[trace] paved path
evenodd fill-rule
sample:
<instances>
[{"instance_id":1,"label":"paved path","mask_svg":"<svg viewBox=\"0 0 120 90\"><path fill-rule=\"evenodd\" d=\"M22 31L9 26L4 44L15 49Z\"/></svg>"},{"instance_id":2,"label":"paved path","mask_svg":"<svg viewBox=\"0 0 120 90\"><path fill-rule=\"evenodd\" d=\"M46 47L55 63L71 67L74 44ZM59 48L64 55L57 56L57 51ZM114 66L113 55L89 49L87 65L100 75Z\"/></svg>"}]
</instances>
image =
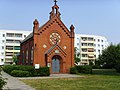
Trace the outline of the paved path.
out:
<instances>
[{"instance_id":1,"label":"paved path","mask_svg":"<svg viewBox=\"0 0 120 90\"><path fill-rule=\"evenodd\" d=\"M2 71L1 74L2 72L2 77L5 78L7 78L6 82L7 80L7 84L5 85L3 90L35 90L35 89L31 87L20 81L16 78L11 76L6 73Z\"/></svg>"},{"instance_id":2,"label":"paved path","mask_svg":"<svg viewBox=\"0 0 120 90\"><path fill-rule=\"evenodd\" d=\"M56 78L80 78L85 76L76 75L72 74L51 74L50 76L42 77L23 77L18 79L43 79Z\"/></svg>"}]
</instances>

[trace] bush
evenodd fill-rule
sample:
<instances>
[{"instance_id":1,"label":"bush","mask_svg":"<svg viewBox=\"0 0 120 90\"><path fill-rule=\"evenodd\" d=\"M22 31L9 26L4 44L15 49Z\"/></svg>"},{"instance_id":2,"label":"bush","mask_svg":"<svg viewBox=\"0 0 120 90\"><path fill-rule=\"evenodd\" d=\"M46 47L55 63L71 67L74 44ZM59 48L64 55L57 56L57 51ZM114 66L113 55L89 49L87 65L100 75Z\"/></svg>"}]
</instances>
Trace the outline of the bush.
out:
<instances>
[{"instance_id":1,"label":"bush","mask_svg":"<svg viewBox=\"0 0 120 90\"><path fill-rule=\"evenodd\" d=\"M12 76L17 77L26 77L30 76L30 73L27 71L15 70L14 69L11 73Z\"/></svg>"},{"instance_id":2,"label":"bush","mask_svg":"<svg viewBox=\"0 0 120 90\"><path fill-rule=\"evenodd\" d=\"M118 73L120 73L120 65L116 65L115 68Z\"/></svg>"},{"instance_id":3,"label":"bush","mask_svg":"<svg viewBox=\"0 0 120 90\"><path fill-rule=\"evenodd\" d=\"M79 73L92 74L92 67L88 65L84 65L86 66L76 66L76 68Z\"/></svg>"},{"instance_id":4,"label":"bush","mask_svg":"<svg viewBox=\"0 0 120 90\"><path fill-rule=\"evenodd\" d=\"M77 71L76 67L71 67L70 70L70 74L76 74L77 72Z\"/></svg>"},{"instance_id":5,"label":"bush","mask_svg":"<svg viewBox=\"0 0 120 90\"><path fill-rule=\"evenodd\" d=\"M18 69L15 67L17 65L7 65L3 67L3 69L6 73L11 74L11 71Z\"/></svg>"},{"instance_id":6,"label":"bush","mask_svg":"<svg viewBox=\"0 0 120 90\"><path fill-rule=\"evenodd\" d=\"M35 76L49 76L50 74L50 72L49 67L40 67L37 71L36 69Z\"/></svg>"},{"instance_id":7,"label":"bush","mask_svg":"<svg viewBox=\"0 0 120 90\"><path fill-rule=\"evenodd\" d=\"M30 74L30 76L34 76L34 72L35 70L33 66L29 66L19 65L7 65L3 67L3 70L7 73L11 75L11 73L14 69L15 70L28 71Z\"/></svg>"}]
</instances>

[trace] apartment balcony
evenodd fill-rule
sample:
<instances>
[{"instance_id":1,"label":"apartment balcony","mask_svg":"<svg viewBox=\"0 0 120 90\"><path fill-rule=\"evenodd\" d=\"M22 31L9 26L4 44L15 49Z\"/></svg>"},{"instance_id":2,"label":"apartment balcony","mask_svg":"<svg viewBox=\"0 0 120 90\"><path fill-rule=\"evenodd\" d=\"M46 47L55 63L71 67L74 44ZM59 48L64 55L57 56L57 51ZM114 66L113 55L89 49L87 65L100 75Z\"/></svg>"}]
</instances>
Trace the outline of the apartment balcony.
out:
<instances>
[{"instance_id":1,"label":"apartment balcony","mask_svg":"<svg viewBox=\"0 0 120 90\"><path fill-rule=\"evenodd\" d=\"M4 50L7 52L20 52L20 50Z\"/></svg>"},{"instance_id":2,"label":"apartment balcony","mask_svg":"<svg viewBox=\"0 0 120 90\"><path fill-rule=\"evenodd\" d=\"M12 56L5 56L5 59L12 59Z\"/></svg>"},{"instance_id":3,"label":"apartment balcony","mask_svg":"<svg viewBox=\"0 0 120 90\"><path fill-rule=\"evenodd\" d=\"M81 48L95 48L95 46L81 46Z\"/></svg>"}]
</instances>

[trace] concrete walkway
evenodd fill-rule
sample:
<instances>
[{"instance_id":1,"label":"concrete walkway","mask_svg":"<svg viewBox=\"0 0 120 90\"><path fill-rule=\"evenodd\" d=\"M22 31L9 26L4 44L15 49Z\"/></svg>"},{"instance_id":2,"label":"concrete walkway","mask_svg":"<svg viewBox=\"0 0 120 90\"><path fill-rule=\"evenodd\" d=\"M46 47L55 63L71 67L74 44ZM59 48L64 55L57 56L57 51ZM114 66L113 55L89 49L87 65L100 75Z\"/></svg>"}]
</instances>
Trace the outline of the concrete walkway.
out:
<instances>
[{"instance_id":1,"label":"concrete walkway","mask_svg":"<svg viewBox=\"0 0 120 90\"><path fill-rule=\"evenodd\" d=\"M35 90L35 89L31 87L20 81L16 78L11 76L8 74L2 71L1 74L2 72L2 77L8 79L6 80L7 84L4 86L3 90Z\"/></svg>"},{"instance_id":2,"label":"concrete walkway","mask_svg":"<svg viewBox=\"0 0 120 90\"><path fill-rule=\"evenodd\" d=\"M43 79L56 78L80 78L85 76L76 75L72 74L51 74L50 76L42 77L23 77L18 79Z\"/></svg>"}]
</instances>

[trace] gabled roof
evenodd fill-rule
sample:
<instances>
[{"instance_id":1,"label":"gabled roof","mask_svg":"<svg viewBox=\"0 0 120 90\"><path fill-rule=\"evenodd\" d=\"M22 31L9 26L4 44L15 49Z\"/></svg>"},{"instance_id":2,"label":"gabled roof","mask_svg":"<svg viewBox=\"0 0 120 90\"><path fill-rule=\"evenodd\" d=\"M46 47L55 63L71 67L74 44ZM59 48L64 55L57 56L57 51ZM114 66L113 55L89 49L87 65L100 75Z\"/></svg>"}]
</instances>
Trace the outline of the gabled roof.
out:
<instances>
[{"instance_id":1,"label":"gabled roof","mask_svg":"<svg viewBox=\"0 0 120 90\"><path fill-rule=\"evenodd\" d=\"M60 19L55 15L54 17L49 20L47 21L49 22L47 22L39 28L39 32L41 33L45 30L47 29L45 28L49 28L51 25L52 24L55 22L59 24L58 25L64 30L65 33L66 31L66 35L67 33L69 37L70 35L70 31L68 29Z\"/></svg>"},{"instance_id":2,"label":"gabled roof","mask_svg":"<svg viewBox=\"0 0 120 90\"><path fill-rule=\"evenodd\" d=\"M54 16L52 19L49 20L38 29L38 32L42 33L43 31L46 30L46 28L49 28L51 23L51 24L56 21L58 23L58 25L60 25L61 28L64 30L64 32L66 32L67 35L70 36L70 32L67 27L64 24L57 16ZM26 41L29 39L33 37L33 32L28 35L21 43L25 42ZM59 22L61 22L59 23ZM60 24L60 23L62 23Z\"/></svg>"},{"instance_id":3,"label":"gabled roof","mask_svg":"<svg viewBox=\"0 0 120 90\"><path fill-rule=\"evenodd\" d=\"M22 43L33 37L33 32L29 34L21 43Z\"/></svg>"},{"instance_id":4,"label":"gabled roof","mask_svg":"<svg viewBox=\"0 0 120 90\"><path fill-rule=\"evenodd\" d=\"M53 49L54 51L54 48L58 47L60 51L61 51L65 54L63 55L66 55L66 52L57 44L55 44L55 45L50 48L50 49L45 52L45 54L49 54Z\"/></svg>"}]
</instances>

